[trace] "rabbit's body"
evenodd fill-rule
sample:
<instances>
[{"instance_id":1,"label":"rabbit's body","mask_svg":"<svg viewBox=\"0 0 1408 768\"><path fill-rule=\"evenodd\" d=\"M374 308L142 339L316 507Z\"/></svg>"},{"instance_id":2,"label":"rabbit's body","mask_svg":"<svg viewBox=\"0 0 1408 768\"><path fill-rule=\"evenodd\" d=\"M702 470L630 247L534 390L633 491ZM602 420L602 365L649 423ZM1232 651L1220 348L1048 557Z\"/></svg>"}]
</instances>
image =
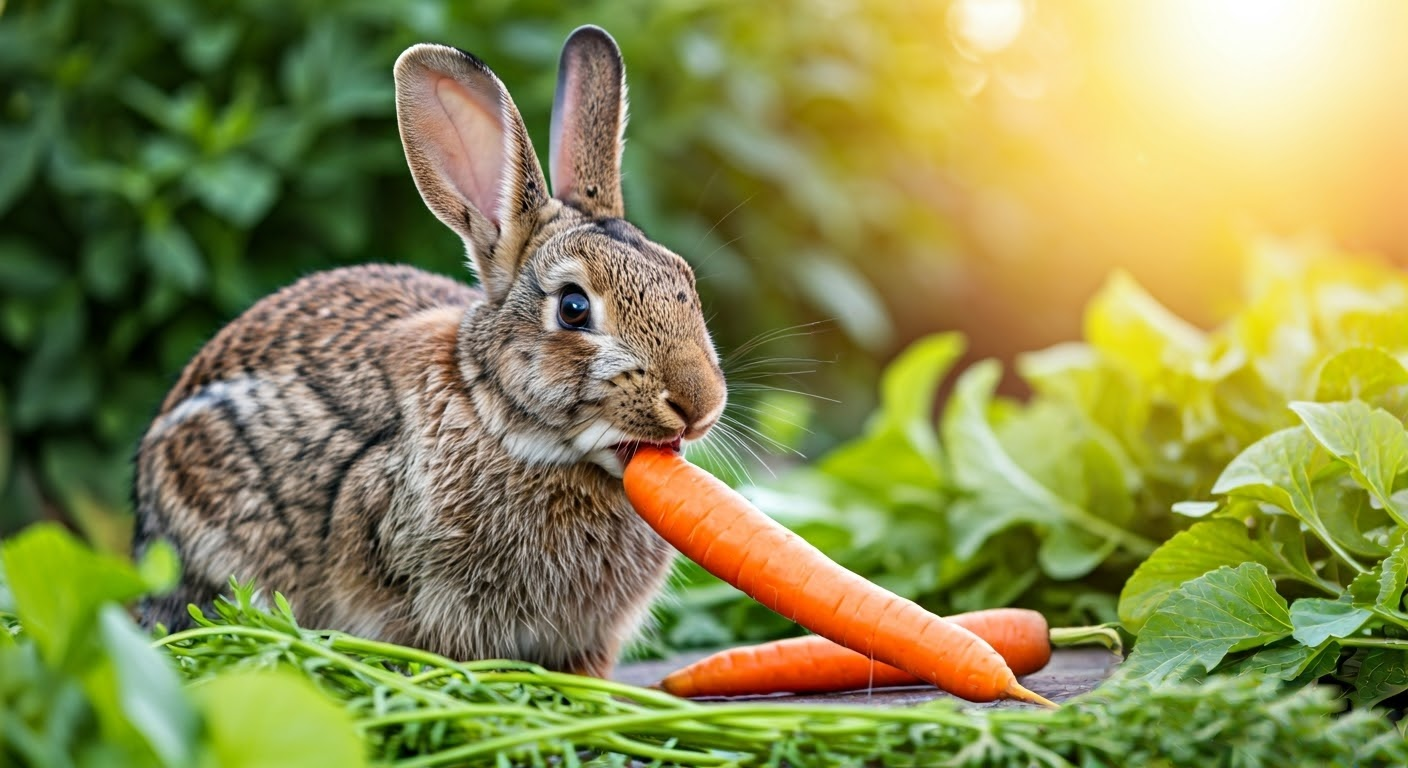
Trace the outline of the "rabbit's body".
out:
<instances>
[{"instance_id":1,"label":"rabbit's body","mask_svg":"<svg viewBox=\"0 0 1408 768\"><path fill-rule=\"evenodd\" d=\"M551 199L507 94L493 123L497 80L476 59L435 46L414 47L397 64L398 110L412 170L429 206L466 240L484 291L407 267L372 265L314 274L263 300L216 335L186 368L142 442L137 464L137 552L159 537L173 542L185 567L176 592L147 602L143 619L178 627L187 623L186 603L208 603L232 576L286 594L304 625L342 629L461 658L519 658L557 669L604 675L644 617L667 572L672 550L629 507L619 477L623 454L638 442L675 443L700 437L723 410L723 383L686 264L619 218L619 125L598 114L611 100L572 97L572 89L600 89L613 75L609 37L590 29L564 51L566 131L553 122L558 199ZM501 132L484 140L484 119Z\"/></svg>"}]
</instances>

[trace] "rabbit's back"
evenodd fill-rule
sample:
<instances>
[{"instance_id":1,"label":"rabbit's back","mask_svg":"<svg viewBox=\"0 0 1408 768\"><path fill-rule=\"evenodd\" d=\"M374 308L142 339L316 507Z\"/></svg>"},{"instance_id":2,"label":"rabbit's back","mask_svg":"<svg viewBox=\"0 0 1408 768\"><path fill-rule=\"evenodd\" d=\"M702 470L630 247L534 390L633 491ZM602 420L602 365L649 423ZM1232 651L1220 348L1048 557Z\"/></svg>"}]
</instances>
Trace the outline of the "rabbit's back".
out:
<instances>
[{"instance_id":1,"label":"rabbit's back","mask_svg":"<svg viewBox=\"0 0 1408 768\"><path fill-rule=\"evenodd\" d=\"M262 377L294 377L313 388L334 395L354 389L359 393L354 413L343 414L355 424L384 418L391 394L382 350L377 345L393 340L385 332L389 323L435 309L463 310L480 300L480 293L457 281L403 265L369 264L314 273L265 298L219 332L193 359L160 407L163 415L212 384L258 373Z\"/></svg>"},{"instance_id":2,"label":"rabbit's back","mask_svg":"<svg viewBox=\"0 0 1408 768\"><path fill-rule=\"evenodd\" d=\"M147 604L143 619L178 627L188 622L185 605L208 602L229 575L283 587L313 611L332 600L366 599L354 612L375 617L383 630L399 620L391 606L403 587L388 561L380 530L403 468L404 440L401 370L394 363L407 354L407 325L422 325L450 348L464 310L479 300L478 292L454 281L405 266L369 265L315 273L258 302L208 342L183 372L143 440L138 458L136 550L157 537L171 541L188 567L179 590Z\"/></svg>"}]
</instances>

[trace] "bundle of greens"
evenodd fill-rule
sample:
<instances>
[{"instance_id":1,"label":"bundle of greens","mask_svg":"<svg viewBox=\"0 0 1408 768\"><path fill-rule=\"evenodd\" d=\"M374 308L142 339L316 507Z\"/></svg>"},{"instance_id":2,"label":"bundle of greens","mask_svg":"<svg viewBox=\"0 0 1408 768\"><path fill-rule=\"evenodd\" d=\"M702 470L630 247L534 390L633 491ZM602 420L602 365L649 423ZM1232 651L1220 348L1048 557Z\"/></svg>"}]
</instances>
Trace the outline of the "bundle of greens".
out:
<instances>
[{"instance_id":1,"label":"bundle of greens","mask_svg":"<svg viewBox=\"0 0 1408 768\"><path fill-rule=\"evenodd\" d=\"M691 703L654 691L507 662L459 663L421 651L298 626L288 605L276 596L272 610L261 608L253 588L241 586L196 627L149 642L114 602L170 582L172 560L162 552L137 568L94 554L57 529L40 526L5 544L2 559L12 592L0 607L0 761L7 765L223 766L314 765L474 766L547 765L805 766L1178 765L1404 764L1408 744L1387 720L1368 710L1344 714L1329 690L1311 686L1286 695L1276 681L1256 674L1195 685L1122 681L1072 702L1062 710L962 710L950 701L909 708L798 706L779 701L715 705Z\"/></svg>"}]
</instances>

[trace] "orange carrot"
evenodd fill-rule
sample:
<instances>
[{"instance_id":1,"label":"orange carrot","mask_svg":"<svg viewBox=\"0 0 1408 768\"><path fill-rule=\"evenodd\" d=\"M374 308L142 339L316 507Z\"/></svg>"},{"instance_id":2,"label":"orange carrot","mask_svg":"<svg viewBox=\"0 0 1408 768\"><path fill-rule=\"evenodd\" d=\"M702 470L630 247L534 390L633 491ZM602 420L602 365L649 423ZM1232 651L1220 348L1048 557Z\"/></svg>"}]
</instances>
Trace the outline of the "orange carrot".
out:
<instances>
[{"instance_id":1,"label":"orange carrot","mask_svg":"<svg viewBox=\"0 0 1408 768\"><path fill-rule=\"evenodd\" d=\"M924 682L904 670L875 661L816 634L724 650L672 672L659 684L663 690L679 697L756 695L774 693L817 693L920 684ZM1051 657L1051 640L1046 619L1036 611L1013 608L999 608L948 616L947 620L967 629L987 641L1018 677L1043 669Z\"/></svg>"},{"instance_id":2,"label":"orange carrot","mask_svg":"<svg viewBox=\"0 0 1408 768\"><path fill-rule=\"evenodd\" d=\"M1055 706L1021 686L1003 658L975 633L945 620L839 566L795 534L766 516L725 484L689 463L670 449L642 446L628 463L624 475L625 491L634 508L664 539L707 570L777 612L808 629L865 656L898 667L957 696L976 702L1006 697Z\"/></svg>"}]
</instances>

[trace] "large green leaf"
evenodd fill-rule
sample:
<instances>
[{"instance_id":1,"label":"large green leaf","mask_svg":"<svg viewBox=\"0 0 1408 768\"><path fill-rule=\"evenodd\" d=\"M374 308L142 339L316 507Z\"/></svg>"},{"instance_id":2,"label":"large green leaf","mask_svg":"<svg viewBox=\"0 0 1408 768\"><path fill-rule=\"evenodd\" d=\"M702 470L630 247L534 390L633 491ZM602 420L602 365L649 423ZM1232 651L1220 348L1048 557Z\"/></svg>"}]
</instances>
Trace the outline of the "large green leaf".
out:
<instances>
[{"instance_id":1,"label":"large green leaf","mask_svg":"<svg viewBox=\"0 0 1408 768\"><path fill-rule=\"evenodd\" d=\"M153 271L171 284L186 292L194 292L204 287L207 277L207 270L198 244L181 224L159 215L152 221L144 231L141 245L144 256Z\"/></svg>"},{"instance_id":2,"label":"large green leaf","mask_svg":"<svg viewBox=\"0 0 1408 768\"><path fill-rule=\"evenodd\" d=\"M1408 371L1400 361L1383 349L1374 347L1355 347L1335 354L1326 359L1318 372L1315 399L1320 402L1358 400L1373 402L1386 395L1396 395L1398 391L1408 387Z\"/></svg>"},{"instance_id":3,"label":"large green leaf","mask_svg":"<svg viewBox=\"0 0 1408 768\"><path fill-rule=\"evenodd\" d=\"M1261 673L1287 681L1299 681L1302 685L1334 671L1338 664L1340 646L1332 641L1321 646L1307 646L1294 641L1284 645L1279 644L1258 651L1235 665L1234 670L1239 673Z\"/></svg>"},{"instance_id":4,"label":"large green leaf","mask_svg":"<svg viewBox=\"0 0 1408 768\"><path fill-rule=\"evenodd\" d=\"M1143 678L1154 683L1193 676L1214 670L1229 653L1265 645L1289 636L1293 630L1286 601L1278 593L1266 568L1258 563L1245 563L1235 568L1225 566L1186 583L1169 595L1144 625L1132 653L1122 666L1120 674Z\"/></svg>"},{"instance_id":5,"label":"large green leaf","mask_svg":"<svg viewBox=\"0 0 1408 768\"><path fill-rule=\"evenodd\" d=\"M1254 499L1273 505L1290 514L1315 533L1318 538L1348 564L1357 569L1363 570L1322 519L1317 500L1317 490L1313 476L1321 470L1325 462L1319 451L1319 444L1306 427L1300 426L1279 430L1254 443L1234 458L1223 471L1212 488L1212 492Z\"/></svg>"},{"instance_id":6,"label":"large green leaf","mask_svg":"<svg viewBox=\"0 0 1408 768\"><path fill-rule=\"evenodd\" d=\"M1152 545L1144 539L1061 498L1030 475L1006 452L988 421L987 408L1001 370L995 360L976 363L958 379L942 420L942 433L947 447L955 484L966 493L950 510L950 522L954 537L954 547L961 557L975 552L989 537L1011 526L1028 523L1048 533L1060 528L1070 528L1049 549L1044 563L1065 578L1084 575L1118 545L1142 555L1152 551Z\"/></svg>"},{"instance_id":7,"label":"large green leaf","mask_svg":"<svg viewBox=\"0 0 1408 768\"><path fill-rule=\"evenodd\" d=\"M99 608L106 603L128 601L153 589L169 585L170 573L165 568L151 567L148 571L158 583L149 582L139 570L125 560L93 552L59 526L52 524L36 524L5 542L0 550L0 556L18 614L28 636L32 637L47 663L59 668L76 668L82 666ZM174 563L169 552L153 556Z\"/></svg>"},{"instance_id":8,"label":"large green leaf","mask_svg":"<svg viewBox=\"0 0 1408 768\"><path fill-rule=\"evenodd\" d=\"M1369 707L1393 695L1408 690L1408 650L1397 648L1374 648L1359 651L1355 658L1358 664L1354 680L1355 688L1350 697L1356 706Z\"/></svg>"},{"instance_id":9,"label":"large green leaf","mask_svg":"<svg viewBox=\"0 0 1408 768\"><path fill-rule=\"evenodd\" d=\"M1121 368L1113 365L1089 344L1068 342L1018 356L1016 365L1023 378L1043 400L1060 403L1090 419L1120 440L1123 445L1134 447L1140 445L1139 435L1148 418L1151 403L1134 378Z\"/></svg>"},{"instance_id":10,"label":"large green leaf","mask_svg":"<svg viewBox=\"0 0 1408 768\"><path fill-rule=\"evenodd\" d=\"M1290 607L1290 619L1294 629L1292 635L1296 641L1310 647L1318 647L1330 638L1344 638L1359 631L1372 616L1370 611L1353 605L1346 601L1317 598L1302 598L1295 601Z\"/></svg>"},{"instance_id":11,"label":"large green leaf","mask_svg":"<svg viewBox=\"0 0 1408 768\"><path fill-rule=\"evenodd\" d=\"M1085 332L1090 343L1111 358L1119 361L1146 380L1166 375L1171 367L1175 371L1191 369L1193 362L1205 353L1206 339L1203 333L1162 306L1127 274L1119 271L1110 278L1086 309Z\"/></svg>"},{"instance_id":12,"label":"large green leaf","mask_svg":"<svg viewBox=\"0 0 1408 768\"><path fill-rule=\"evenodd\" d=\"M61 286L66 276L63 265L39 250L35 243L29 240L12 237L0 238L0 294L11 296L28 296L43 297Z\"/></svg>"},{"instance_id":13,"label":"large green leaf","mask_svg":"<svg viewBox=\"0 0 1408 768\"><path fill-rule=\"evenodd\" d=\"M1050 529L1037 550L1037 561L1044 573L1054 579L1061 581L1068 581L1085 577L1119 548L1119 541L1101 536L1073 526L1062 526Z\"/></svg>"},{"instance_id":14,"label":"large green leaf","mask_svg":"<svg viewBox=\"0 0 1408 768\"><path fill-rule=\"evenodd\" d=\"M1397 537L1398 543L1389 556L1381 562L1379 568L1378 591L1375 597L1375 605L1384 610L1402 612L1403 595L1408 584L1408 535L1408 531L1400 531Z\"/></svg>"},{"instance_id":15,"label":"large green leaf","mask_svg":"<svg viewBox=\"0 0 1408 768\"><path fill-rule=\"evenodd\" d=\"M1374 559L1384 557L1390 551L1384 542L1385 534L1398 526L1382 508L1375 505L1369 494L1349 479L1347 471L1342 471L1342 466L1324 469L1313 483L1315 494L1315 505L1326 532L1348 552Z\"/></svg>"},{"instance_id":16,"label":"large green leaf","mask_svg":"<svg viewBox=\"0 0 1408 768\"><path fill-rule=\"evenodd\" d=\"M1408 505L1393 496L1395 479L1408 469L1408 431L1397 417L1380 408L1372 408L1366 403L1356 400L1336 403L1295 402L1289 406L1299 415L1316 439L1331 453L1350 467L1356 480L1373 493L1381 505L1403 526L1408 527Z\"/></svg>"},{"instance_id":17,"label":"large green leaf","mask_svg":"<svg viewBox=\"0 0 1408 768\"><path fill-rule=\"evenodd\" d=\"M324 696L305 679L287 670L275 670L227 673L196 687L193 694L205 718L209 747L206 765L228 768L298 768L311 765L345 766L351 768L367 764L363 746L349 713Z\"/></svg>"},{"instance_id":18,"label":"large green leaf","mask_svg":"<svg viewBox=\"0 0 1408 768\"><path fill-rule=\"evenodd\" d=\"M115 693L126 722L140 733L154 753L168 766L187 766L193 763L199 729L198 719L169 660L151 647L149 637L134 625L123 609L109 602L100 611L99 626L105 652L115 672L115 689L110 688L104 693Z\"/></svg>"},{"instance_id":19,"label":"large green leaf","mask_svg":"<svg viewBox=\"0 0 1408 768\"><path fill-rule=\"evenodd\" d=\"M1294 579L1317 587L1321 581L1301 556L1288 556L1286 550L1264 541L1253 539L1246 525L1238 519L1216 518L1198 523L1168 540L1135 570L1121 591L1119 609L1121 620L1130 631L1138 633L1163 601L1184 583L1225 566L1235 567L1249 562L1263 565L1271 579Z\"/></svg>"},{"instance_id":20,"label":"large green leaf","mask_svg":"<svg viewBox=\"0 0 1408 768\"><path fill-rule=\"evenodd\" d=\"M1290 427L1270 434L1243 450L1223 470L1212 488L1214 494L1238 494L1262 500L1293 514L1304 522L1317 522L1309 468L1317 446L1310 433L1303 427Z\"/></svg>"},{"instance_id":21,"label":"large green leaf","mask_svg":"<svg viewBox=\"0 0 1408 768\"><path fill-rule=\"evenodd\" d=\"M1408 613L1404 613L1402 602L1405 589L1408 585L1408 528L1395 534L1393 551L1375 568L1357 575L1349 586L1348 595L1354 605L1371 610L1393 621L1408 624Z\"/></svg>"},{"instance_id":22,"label":"large green leaf","mask_svg":"<svg viewBox=\"0 0 1408 768\"><path fill-rule=\"evenodd\" d=\"M194 167L186 179L193 192L210 211L242 227L249 227L262 218L276 199L279 179L276 173L259 163L239 154L233 154Z\"/></svg>"},{"instance_id":23,"label":"large green leaf","mask_svg":"<svg viewBox=\"0 0 1408 768\"><path fill-rule=\"evenodd\" d=\"M888 494L887 484L937 490L945 481L943 455L935 428L934 408L939 384L963 350L963 338L954 334L938 334L911 344L887 369L881 381L879 410L861 437L837 448L821 460L818 466L825 473L882 494ZM880 466L886 467L882 474L875 470Z\"/></svg>"},{"instance_id":24,"label":"large green leaf","mask_svg":"<svg viewBox=\"0 0 1408 768\"><path fill-rule=\"evenodd\" d=\"M33 112L33 119L23 125L6 125L0 128L0 156L6 159L0 164L0 215L4 215L32 183L45 151L53 138L56 124L60 118L60 97L56 91L41 96L42 101ZM21 95L17 92L15 101L19 102ZM0 14L4 6L0 5Z\"/></svg>"},{"instance_id":25,"label":"large green leaf","mask_svg":"<svg viewBox=\"0 0 1408 768\"><path fill-rule=\"evenodd\" d=\"M935 401L939 384L965 349L963 336L945 332L916 341L888 366L882 376L880 391L880 429L903 434L916 451L938 471L943 460L935 427Z\"/></svg>"}]
</instances>

